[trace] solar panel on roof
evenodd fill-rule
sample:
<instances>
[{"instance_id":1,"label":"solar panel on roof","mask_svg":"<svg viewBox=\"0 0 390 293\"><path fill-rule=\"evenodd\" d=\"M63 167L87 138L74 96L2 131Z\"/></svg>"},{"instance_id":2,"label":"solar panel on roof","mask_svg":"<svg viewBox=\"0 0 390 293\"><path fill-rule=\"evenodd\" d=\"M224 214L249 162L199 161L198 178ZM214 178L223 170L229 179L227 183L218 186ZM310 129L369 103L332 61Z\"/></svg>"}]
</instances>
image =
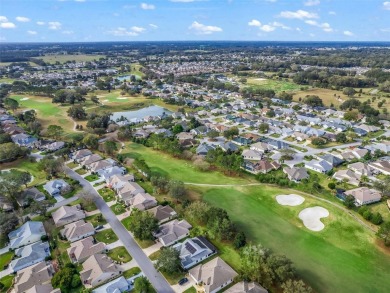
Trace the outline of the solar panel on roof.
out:
<instances>
[{"instance_id":1,"label":"solar panel on roof","mask_svg":"<svg viewBox=\"0 0 390 293\"><path fill-rule=\"evenodd\" d=\"M192 255L195 251L196 253L196 250L188 241L185 245L186 248Z\"/></svg>"}]
</instances>

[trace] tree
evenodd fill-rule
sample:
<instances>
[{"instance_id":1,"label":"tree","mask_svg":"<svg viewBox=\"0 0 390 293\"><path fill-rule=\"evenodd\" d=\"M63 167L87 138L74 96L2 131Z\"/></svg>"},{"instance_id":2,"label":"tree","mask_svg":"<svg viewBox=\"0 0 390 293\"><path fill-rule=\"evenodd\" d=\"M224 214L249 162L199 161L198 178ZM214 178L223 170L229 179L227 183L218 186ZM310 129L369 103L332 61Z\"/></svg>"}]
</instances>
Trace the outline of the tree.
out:
<instances>
[{"instance_id":1,"label":"tree","mask_svg":"<svg viewBox=\"0 0 390 293\"><path fill-rule=\"evenodd\" d=\"M197 224L203 225L207 223L208 214L211 207L206 203L202 201L196 201L192 203L185 209L185 214L189 221L199 223Z\"/></svg>"},{"instance_id":2,"label":"tree","mask_svg":"<svg viewBox=\"0 0 390 293\"><path fill-rule=\"evenodd\" d=\"M347 95L349 97L354 96L356 92L354 88L350 87L347 87L343 89L343 94Z\"/></svg>"},{"instance_id":3,"label":"tree","mask_svg":"<svg viewBox=\"0 0 390 293\"><path fill-rule=\"evenodd\" d=\"M10 143L5 143L1 144L0 153L0 162L7 162L12 161L18 158L18 157L22 157L26 155L28 153L28 149L27 149L20 147L12 142L8 142Z\"/></svg>"},{"instance_id":4,"label":"tree","mask_svg":"<svg viewBox=\"0 0 390 293\"><path fill-rule=\"evenodd\" d=\"M336 184L334 182L330 182L329 184L328 182L328 188L332 190L334 190L336 188Z\"/></svg>"},{"instance_id":5,"label":"tree","mask_svg":"<svg viewBox=\"0 0 390 293\"><path fill-rule=\"evenodd\" d=\"M0 237L3 238L7 238L8 233L15 229L19 222L19 220L15 213L6 213L0 212L0 232L1 230Z\"/></svg>"},{"instance_id":6,"label":"tree","mask_svg":"<svg viewBox=\"0 0 390 293\"><path fill-rule=\"evenodd\" d=\"M261 123L259 126L259 131L262 133L267 133L269 130L269 124L265 123Z\"/></svg>"},{"instance_id":7,"label":"tree","mask_svg":"<svg viewBox=\"0 0 390 293\"><path fill-rule=\"evenodd\" d=\"M305 97L303 101L304 103L312 107L314 107L323 106L323 102L321 98L319 96L313 95L309 95Z\"/></svg>"},{"instance_id":8,"label":"tree","mask_svg":"<svg viewBox=\"0 0 390 293\"><path fill-rule=\"evenodd\" d=\"M153 240L153 237L152 232L156 231L158 228L158 222L156 218L150 213L146 211L144 212L141 211L137 209L132 210L131 219L131 223L129 228L133 233L135 237L141 240Z\"/></svg>"},{"instance_id":9,"label":"tree","mask_svg":"<svg viewBox=\"0 0 390 293\"><path fill-rule=\"evenodd\" d=\"M92 97L90 99L93 103L98 104L100 103L98 97L96 95L92 95L94 96L90 96Z\"/></svg>"},{"instance_id":10,"label":"tree","mask_svg":"<svg viewBox=\"0 0 390 293\"><path fill-rule=\"evenodd\" d=\"M29 173L18 170L12 170L8 172L1 172L0 175L0 194L2 194L6 196L11 199L15 198L15 197L19 192L23 184L24 185L25 185L30 182L31 178L31 176Z\"/></svg>"},{"instance_id":11,"label":"tree","mask_svg":"<svg viewBox=\"0 0 390 293\"><path fill-rule=\"evenodd\" d=\"M43 170L50 176L55 176L60 173L63 172L64 166L64 160L61 158L56 158L52 155L48 155L39 161L38 166L41 170Z\"/></svg>"},{"instance_id":12,"label":"tree","mask_svg":"<svg viewBox=\"0 0 390 293\"><path fill-rule=\"evenodd\" d=\"M137 278L134 283L134 292L137 293L151 293L155 292L151 284L147 278L143 276L138 278Z\"/></svg>"},{"instance_id":13,"label":"tree","mask_svg":"<svg viewBox=\"0 0 390 293\"><path fill-rule=\"evenodd\" d=\"M181 270L180 251L176 249L171 247L167 247L162 249L156 263L156 268L169 274L172 274Z\"/></svg>"},{"instance_id":14,"label":"tree","mask_svg":"<svg viewBox=\"0 0 390 293\"><path fill-rule=\"evenodd\" d=\"M219 132L215 130L212 130L208 132L207 135L210 139L211 137L211 140L213 140L219 136Z\"/></svg>"},{"instance_id":15,"label":"tree","mask_svg":"<svg viewBox=\"0 0 390 293\"><path fill-rule=\"evenodd\" d=\"M267 259L267 263L273 274L272 275L273 280L277 282L281 283L290 279L294 278L296 272L294 267L292 261L283 255L277 255L273 254Z\"/></svg>"},{"instance_id":16,"label":"tree","mask_svg":"<svg viewBox=\"0 0 390 293\"><path fill-rule=\"evenodd\" d=\"M51 278L51 283L54 288L60 288L62 292L67 292L71 288L75 288L79 286L81 282L78 281L80 281L77 270L73 267L67 266L66 267L60 270L56 273L54 275L52 279ZM78 277L73 277L76 275Z\"/></svg>"},{"instance_id":17,"label":"tree","mask_svg":"<svg viewBox=\"0 0 390 293\"><path fill-rule=\"evenodd\" d=\"M382 215L378 212L377 212L373 214L371 218L371 222L376 225L381 225L383 223L383 219Z\"/></svg>"},{"instance_id":18,"label":"tree","mask_svg":"<svg viewBox=\"0 0 390 293\"><path fill-rule=\"evenodd\" d=\"M97 135L93 134L87 134L82 141L87 147L93 149L97 149L98 147L98 143L99 139Z\"/></svg>"},{"instance_id":19,"label":"tree","mask_svg":"<svg viewBox=\"0 0 390 293\"><path fill-rule=\"evenodd\" d=\"M171 196L177 199L184 198L182 197L186 194L186 190L183 182L181 181L179 181L171 180L168 185L169 193Z\"/></svg>"},{"instance_id":20,"label":"tree","mask_svg":"<svg viewBox=\"0 0 390 293\"><path fill-rule=\"evenodd\" d=\"M237 136L239 133L239 129L237 127L233 127L229 129L224 131L223 136L226 138L230 139L234 136Z\"/></svg>"},{"instance_id":21,"label":"tree","mask_svg":"<svg viewBox=\"0 0 390 293\"><path fill-rule=\"evenodd\" d=\"M276 116L276 114L274 110L271 109L267 111L266 114L267 117L271 118Z\"/></svg>"},{"instance_id":22,"label":"tree","mask_svg":"<svg viewBox=\"0 0 390 293\"><path fill-rule=\"evenodd\" d=\"M58 139L63 135L64 131L64 130L61 126L57 125L49 125L47 129L46 134L47 136L52 137L56 139Z\"/></svg>"},{"instance_id":23,"label":"tree","mask_svg":"<svg viewBox=\"0 0 390 293\"><path fill-rule=\"evenodd\" d=\"M390 222L386 222L382 224L377 233L378 236L383 239L384 243L386 246L390 246Z\"/></svg>"},{"instance_id":24,"label":"tree","mask_svg":"<svg viewBox=\"0 0 390 293\"><path fill-rule=\"evenodd\" d=\"M17 100L9 98L6 98L4 101L4 106L9 109L13 111L15 111L19 106L19 104Z\"/></svg>"},{"instance_id":25,"label":"tree","mask_svg":"<svg viewBox=\"0 0 390 293\"><path fill-rule=\"evenodd\" d=\"M346 143L348 140L346 134L342 132L341 132L337 134L336 135L336 142L342 143Z\"/></svg>"},{"instance_id":26,"label":"tree","mask_svg":"<svg viewBox=\"0 0 390 293\"><path fill-rule=\"evenodd\" d=\"M327 144L327 140L321 137L316 137L312 139L312 144L318 146L322 146Z\"/></svg>"},{"instance_id":27,"label":"tree","mask_svg":"<svg viewBox=\"0 0 390 293\"><path fill-rule=\"evenodd\" d=\"M344 117L345 120L350 121L357 121L359 116L359 115L358 111L354 110L349 111L345 112Z\"/></svg>"},{"instance_id":28,"label":"tree","mask_svg":"<svg viewBox=\"0 0 390 293\"><path fill-rule=\"evenodd\" d=\"M108 140L106 141L105 141L103 146L104 150L105 153L111 156L117 151L118 151L118 148L116 143L117 142Z\"/></svg>"},{"instance_id":29,"label":"tree","mask_svg":"<svg viewBox=\"0 0 390 293\"><path fill-rule=\"evenodd\" d=\"M355 199L352 195L348 195L345 197L344 204L348 209L354 208L352 207L355 207Z\"/></svg>"},{"instance_id":30,"label":"tree","mask_svg":"<svg viewBox=\"0 0 390 293\"><path fill-rule=\"evenodd\" d=\"M386 175L382 180L378 180L373 182L373 187L378 190L383 194L381 195L389 195L390 193L390 176L388 175Z\"/></svg>"},{"instance_id":31,"label":"tree","mask_svg":"<svg viewBox=\"0 0 390 293\"><path fill-rule=\"evenodd\" d=\"M51 205L51 204L49 201L45 200L37 202L35 201L34 201L29 205L28 209L27 209L30 214L45 215L45 214L47 210Z\"/></svg>"},{"instance_id":32,"label":"tree","mask_svg":"<svg viewBox=\"0 0 390 293\"><path fill-rule=\"evenodd\" d=\"M283 293L312 293L313 291L311 287L307 285L301 280L290 280L292 279L288 280L284 283L282 285Z\"/></svg>"},{"instance_id":33,"label":"tree","mask_svg":"<svg viewBox=\"0 0 390 293\"><path fill-rule=\"evenodd\" d=\"M172 128L172 132L175 134L177 134L183 132L183 128L182 125L178 124L176 125Z\"/></svg>"},{"instance_id":34,"label":"tree","mask_svg":"<svg viewBox=\"0 0 390 293\"><path fill-rule=\"evenodd\" d=\"M0 136L0 144L6 143L8 142L12 142L11 136L7 133L1 133Z\"/></svg>"},{"instance_id":35,"label":"tree","mask_svg":"<svg viewBox=\"0 0 390 293\"><path fill-rule=\"evenodd\" d=\"M240 231L241 232L238 232L234 239L234 240L233 244L236 249L238 249L245 246L246 244L246 236L244 232Z\"/></svg>"},{"instance_id":36,"label":"tree","mask_svg":"<svg viewBox=\"0 0 390 293\"><path fill-rule=\"evenodd\" d=\"M78 120L82 120L86 118L87 116L87 114L84 109L83 106L79 105L73 105L67 110L68 116L72 117L74 119Z\"/></svg>"}]
</instances>

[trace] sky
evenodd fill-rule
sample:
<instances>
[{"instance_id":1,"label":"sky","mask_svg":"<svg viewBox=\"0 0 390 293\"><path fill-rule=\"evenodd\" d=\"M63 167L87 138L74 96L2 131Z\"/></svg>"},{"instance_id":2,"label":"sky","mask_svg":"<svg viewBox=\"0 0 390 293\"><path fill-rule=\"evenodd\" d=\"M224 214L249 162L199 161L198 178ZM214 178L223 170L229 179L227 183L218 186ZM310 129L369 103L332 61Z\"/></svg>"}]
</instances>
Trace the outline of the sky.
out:
<instances>
[{"instance_id":1,"label":"sky","mask_svg":"<svg viewBox=\"0 0 390 293\"><path fill-rule=\"evenodd\" d=\"M390 41L390 1L376 0L143 0L139 1L129 0L0 0L0 42L65 42L106 41L182 41L189 40L284 41Z\"/></svg>"}]
</instances>

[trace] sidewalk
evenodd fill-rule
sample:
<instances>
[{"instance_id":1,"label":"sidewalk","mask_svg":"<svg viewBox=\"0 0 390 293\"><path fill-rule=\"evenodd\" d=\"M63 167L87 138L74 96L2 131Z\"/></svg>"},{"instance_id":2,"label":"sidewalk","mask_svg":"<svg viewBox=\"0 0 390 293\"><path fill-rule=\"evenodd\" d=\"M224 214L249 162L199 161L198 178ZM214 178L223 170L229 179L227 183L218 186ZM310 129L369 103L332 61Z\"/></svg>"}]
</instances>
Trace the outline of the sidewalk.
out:
<instances>
[{"instance_id":1,"label":"sidewalk","mask_svg":"<svg viewBox=\"0 0 390 293\"><path fill-rule=\"evenodd\" d=\"M144 249L143 250L146 255L149 256L160 249L162 247L162 243L161 242L157 242L157 243L151 246Z\"/></svg>"}]
</instances>

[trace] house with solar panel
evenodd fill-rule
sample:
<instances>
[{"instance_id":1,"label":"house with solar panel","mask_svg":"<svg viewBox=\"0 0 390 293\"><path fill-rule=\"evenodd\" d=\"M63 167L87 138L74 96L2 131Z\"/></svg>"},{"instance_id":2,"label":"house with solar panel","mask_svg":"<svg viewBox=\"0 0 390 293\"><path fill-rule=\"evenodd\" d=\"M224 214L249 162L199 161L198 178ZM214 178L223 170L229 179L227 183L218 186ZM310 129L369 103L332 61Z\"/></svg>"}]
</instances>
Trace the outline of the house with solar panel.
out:
<instances>
[{"instance_id":1,"label":"house with solar panel","mask_svg":"<svg viewBox=\"0 0 390 293\"><path fill-rule=\"evenodd\" d=\"M190 238L186 239L184 242L178 243L172 247L180 252L181 265L184 269L188 269L199 263L204 260L217 253L217 249L205 238L201 236Z\"/></svg>"}]
</instances>

